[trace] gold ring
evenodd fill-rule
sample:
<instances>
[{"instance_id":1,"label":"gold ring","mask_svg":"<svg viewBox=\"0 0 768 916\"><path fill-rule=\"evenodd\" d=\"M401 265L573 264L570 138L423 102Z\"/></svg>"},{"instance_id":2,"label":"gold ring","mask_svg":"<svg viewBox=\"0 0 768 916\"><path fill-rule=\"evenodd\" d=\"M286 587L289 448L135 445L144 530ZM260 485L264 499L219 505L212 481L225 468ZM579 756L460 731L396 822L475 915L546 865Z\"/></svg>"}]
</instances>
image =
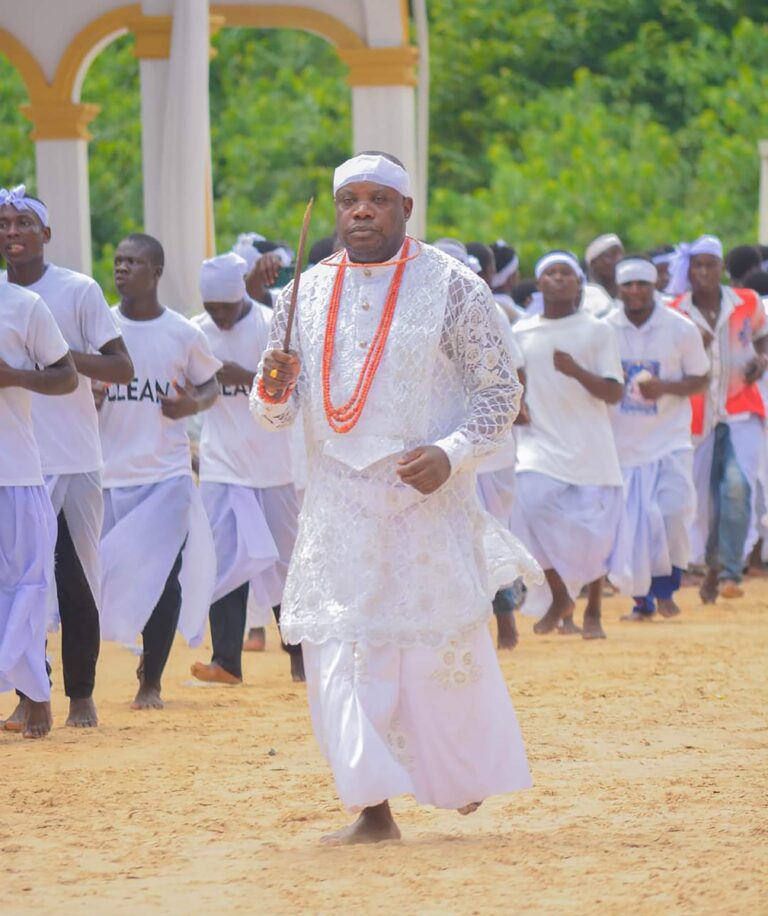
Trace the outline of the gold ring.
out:
<instances>
[{"instance_id":1,"label":"gold ring","mask_svg":"<svg viewBox=\"0 0 768 916\"><path fill-rule=\"evenodd\" d=\"M275 379L278 377L278 371L275 367L268 372L270 378Z\"/></svg>"}]
</instances>

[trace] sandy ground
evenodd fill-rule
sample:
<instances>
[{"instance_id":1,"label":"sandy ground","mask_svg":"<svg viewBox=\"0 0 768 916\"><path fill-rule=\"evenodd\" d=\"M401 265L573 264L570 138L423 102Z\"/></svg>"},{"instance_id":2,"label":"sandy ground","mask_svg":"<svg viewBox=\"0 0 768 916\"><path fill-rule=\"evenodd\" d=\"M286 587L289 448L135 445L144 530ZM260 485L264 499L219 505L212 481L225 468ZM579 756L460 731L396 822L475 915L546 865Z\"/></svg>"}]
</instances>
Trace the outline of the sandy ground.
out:
<instances>
[{"instance_id":1,"label":"sandy ground","mask_svg":"<svg viewBox=\"0 0 768 916\"><path fill-rule=\"evenodd\" d=\"M51 643L55 675L55 728L49 739L35 742L0 733L0 782L5 807L0 822L0 913L168 914L266 913L644 913L757 914L768 912L766 665L768 581L751 581L746 599L701 610L691 589L683 591L683 619L634 625L617 622L625 604L612 598L607 604L608 641L588 644L577 638L535 637L524 619L521 646L501 659L526 737L535 781L532 791L489 801L471 818L419 808L408 798L394 804L405 842L368 848L320 849L318 837L347 821L310 731L303 689L288 678L288 663L271 632L268 652L246 657L247 685L233 688L192 687L187 667L205 654L177 643L165 681L166 711L140 714L129 709L135 660L127 650L110 644L102 649L97 696L103 724L97 731L79 732L63 727L66 707L60 686L58 640ZM11 696L2 696L0 711L12 708Z\"/></svg>"}]
</instances>

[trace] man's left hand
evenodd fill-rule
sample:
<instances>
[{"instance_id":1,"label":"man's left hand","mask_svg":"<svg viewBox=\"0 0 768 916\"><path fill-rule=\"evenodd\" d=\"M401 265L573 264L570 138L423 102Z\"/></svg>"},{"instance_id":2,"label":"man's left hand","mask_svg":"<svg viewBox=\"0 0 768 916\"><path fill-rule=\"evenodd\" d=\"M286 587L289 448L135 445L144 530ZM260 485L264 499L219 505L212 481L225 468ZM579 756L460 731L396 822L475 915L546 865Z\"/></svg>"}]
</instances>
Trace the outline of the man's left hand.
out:
<instances>
[{"instance_id":1,"label":"man's left hand","mask_svg":"<svg viewBox=\"0 0 768 916\"><path fill-rule=\"evenodd\" d=\"M638 383L638 389L645 400L655 401L662 397L666 392L666 385L664 380L656 377L652 377Z\"/></svg>"},{"instance_id":2,"label":"man's left hand","mask_svg":"<svg viewBox=\"0 0 768 916\"><path fill-rule=\"evenodd\" d=\"M157 395L161 405L161 410L164 416L176 420L191 416L198 412L198 405L194 395L194 390L192 386L188 385L181 385L174 379L173 387L178 395L174 398L162 395Z\"/></svg>"},{"instance_id":3,"label":"man's left hand","mask_svg":"<svg viewBox=\"0 0 768 916\"><path fill-rule=\"evenodd\" d=\"M450 461L446 453L440 448L436 446L422 446L404 454L399 460L397 473L403 483L413 487L419 492L425 495L433 493L449 479L451 471Z\"/></svg>"},{"instance_id":4,"label":"man's left hand","mask_svg":"<svg viewBox=\"0 0 768 916\"><path fill-rule=\"evenodd\" d=\"M569 377L574 378L578 375L581 368L572 356L568 353L556 349L553 354L553 362L555 370Z\"/></svg>"},{"instance_id":5,"label":"man's left hand","mask_svg":"<svg viewBox=\"0 0 768 916\"><path fill-rule=\"evenodd\" d=\"M745 381L749 384L754 383L762 377L768 367L768 357L759 353L757 356L748 362L745 368L744 375Z\"/></svg>"}]
</instances>

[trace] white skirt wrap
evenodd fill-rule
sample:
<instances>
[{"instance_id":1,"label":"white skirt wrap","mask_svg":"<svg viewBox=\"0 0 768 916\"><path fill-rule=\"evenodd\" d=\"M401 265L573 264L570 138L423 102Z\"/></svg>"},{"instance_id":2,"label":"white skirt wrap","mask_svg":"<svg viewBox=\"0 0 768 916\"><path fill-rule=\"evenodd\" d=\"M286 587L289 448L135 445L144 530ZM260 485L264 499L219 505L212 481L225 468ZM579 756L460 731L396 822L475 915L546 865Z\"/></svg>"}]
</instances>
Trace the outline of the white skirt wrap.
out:
<instances>
[{"instance_id":1,"label":"white skirt wrap","mask_svg":"<svg viewBox=\"0 0 768 916\"><path fill-rule=\"evenodd\" d=\"M318 742L332 769L341 800L348 809L356 811L402 794L412 795L420 803L453 810L488 797L530 787L531 779L521 733L487 627L482 625L461 640L440 648L382 646L329 640L321 645L303 643L311 717Z\"/></svg>"},{"instance_id":2,"label":"white skirt wrap","mask_svg":"<svg viewBox=\"0 0 768 916\"><path fill-rule=\"evenodd\" d=\"M46 625L49 608L56 608L56 593L54 573L54 553L57 535L57 522L46 487L40 486L0 487L0 630L0 691L17 689L37 703L50 699L50 685L45 663Z\"/></svg>"},{"instance_id":3,"label":"white skirt wrap","mask_svg":"<svg viewBox=\"0 0 768 916\"><path fill-rule=\"evenodd\" d=\"M180 577L182 603L179 630L191 646L199 645L204 634L216 579L216 559L214 542L199 492L190 476L183 475L150 485L104 489L105 517L101 548L102 570L102 595L101 622L103 639L132 643L142 631L159 599L179 551L184 547Z\"/></svg>"},{"instance_id":4,"label":"white skirt wrap","mask_svg":"<svg viewBox=\"0 0 768 916\"><path fill-rule=\"evenodd\" d=\"M692 477L692 451L684 450L675 452L649 464L623 469L625 499L616 545L611 559L609 574L611 582L625 595L643 596L649 593L652 576L663 576L671 574L673 566L682 569L688 568L689 546L688 528L695 512L696 498Z\"/></svg>"}]
</instances>

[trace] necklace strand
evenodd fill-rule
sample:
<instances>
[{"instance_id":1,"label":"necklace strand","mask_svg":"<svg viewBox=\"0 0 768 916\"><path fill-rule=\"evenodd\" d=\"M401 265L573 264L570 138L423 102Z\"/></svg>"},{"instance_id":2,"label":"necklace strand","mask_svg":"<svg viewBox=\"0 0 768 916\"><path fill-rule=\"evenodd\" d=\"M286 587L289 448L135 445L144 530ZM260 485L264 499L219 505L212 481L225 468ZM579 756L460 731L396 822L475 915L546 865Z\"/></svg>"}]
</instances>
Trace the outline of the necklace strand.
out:
<instances>
[{"instance_id":1,"label":"necklace strand","mask_svg":"<svg viewBox=\"0 0 768 916\"><path fill-rule=\"evenodd\" d=\"M334 283L329 306L323 350L322 375L323 402L327 421L336 433L347 433L356 425L360 418L379 367L388 338L406 265L409 260L410 239L406 237L402 257L396 262L397 266L387 294L381 318L372 343L367 354L352 395L346 403L337 407L333 405L330 388L330 378L334 355L336 332L346 268L350 266L345 253L342 257Z\"/></svg>"}]
</instances>

